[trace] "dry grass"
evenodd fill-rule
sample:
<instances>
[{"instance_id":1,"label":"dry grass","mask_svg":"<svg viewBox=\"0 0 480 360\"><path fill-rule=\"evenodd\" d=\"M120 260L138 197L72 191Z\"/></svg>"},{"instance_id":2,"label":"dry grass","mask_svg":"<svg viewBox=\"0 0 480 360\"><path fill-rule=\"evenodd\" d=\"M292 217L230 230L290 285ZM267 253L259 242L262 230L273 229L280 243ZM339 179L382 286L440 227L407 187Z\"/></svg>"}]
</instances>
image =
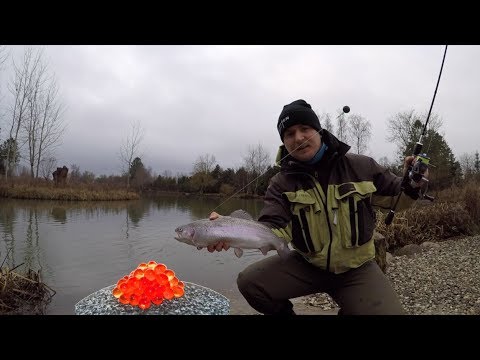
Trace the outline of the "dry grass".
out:
<instances>
[{"instance_id":1,"label":"dry grass","mask_svg":"<svg viewBox=\"0 0 480 360\"><path fill-rule=\"evenodd\" d=\"M17 184L15 185L11 186L0 185L0 197L14 198L19 199L50 200L95 201L120 200L132 200L139 199L139 195L132 191L117 189L98 189L83 187L68 186L61 188L51 187L53 186L37 185L33 186L26 184Z\"/></svg>"},{"instance_id":2,"label":"dry grass","mask_svg":"<svg viewBox=\"0 0 480 360\"><path fill-rule=\"evenodd\" d=\"M465 187L465 191L463 197L465 207L470 216L474 221L474 231L477 232L480 230L480 187L474 183L470 183Z\"/></svg>"},{"instance_id":3,"label":"dry grass","mask_svg":"<svg viewBox=\"0 0 480 360\"><path fill-rule=\"evenodd\" d=\"M434 203L424 206L416 206L403 212L396 214L394 220L391 225L387 226L384 224L385 215L378 212L377 223L377 230L386 237L387 249L390 251L408 244L420 244L425 241L440 241L457 236L466 235L473 235L475 232L475 222L463 203L447 203L443 202L439 203Z\"/></svg>"},{"instance_id":4,"label":"dry grass","mask_svg":"<svg viewBox=\"0 0 480 360\"><path fill-rule=\"evenodd\" d=\"M11 269L3 267L3 262L0 268L0 315L26 314L39 315L44 314L45 309L55 294L55 291L42 282L40 278L40 272L28 269L24 275L14 271L24 264L18 265Z\"/></svg>"},{"instance_id":5,"label":"dry grass","mask_svg":"<svg viewBox=\"0 0 480 360\"><path fill-rule=\"evenodd\" d=\"M440 241L459 236L466 236L478 234L480 230L480 183L473 181L460 186L454 186L432 194L435 198L434 202L424 201L418 201L408 210L395 214L394 221L387 227L384 222L385 214L377 212L377 230L386 237L387 250L391 251L408 244L420 244L425 241Z\"/></svg>"}]
</instances>

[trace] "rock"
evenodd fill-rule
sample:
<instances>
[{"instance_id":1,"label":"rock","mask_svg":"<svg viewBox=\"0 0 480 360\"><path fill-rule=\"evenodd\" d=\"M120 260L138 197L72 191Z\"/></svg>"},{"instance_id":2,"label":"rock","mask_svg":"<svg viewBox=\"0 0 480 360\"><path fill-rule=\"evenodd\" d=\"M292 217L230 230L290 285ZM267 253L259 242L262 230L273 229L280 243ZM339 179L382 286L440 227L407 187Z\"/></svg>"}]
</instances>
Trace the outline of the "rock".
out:
<instances>
[{"instance_id":1,"label":"rock","mask_svg":"<svg viewBox=\"0 0 480 360\"><path fill-rule=\"evenodd\" d=\"M112 290L117 285L110 285L91 294L80 301L75 306L75 314L78 315L229 315L230 303L226 297L213 290L194 283L184 282L185 286L185 293L182 297L165 300L159 305L152 305L149 309L143 310L135 306L121 304L112 294Z\"/></svg>"},{"instance_id":2,"label":"rock","mask_svg":"<svg viewBox=\"0 0 480 360\"><path fill-rule=\"evenodd\" d=\"M440 245L437 243L429 241L426 241L419 245L424 249L427 250L432 249L436 249L440 248Z\"/></svg>"},{"instance_id":3,"label":"rock","mask_svg":"<svg viewBox=\"0 0 480 360\"><path fill-rule=\"evenodd\" d=\"M390 252L386 252L386 263L388 267L392 262L393 258L393 256Z\"/></svg>"},{"instance_id":4,"label":"rock","mask_svg":"<svg viewBox=\"0 0 480 360\"><path fill-rule=\"evenodd\" d=\"M387 266L386 255L386 241L385 237L381 234L375 231L374 230L373 239L374 237L375 251L375 260L381 269L385 274Z\"/></svg>"},{"instance_id":5,"label":"rock","mask_svg":"<svg viewBox=\"0 0 480 360\"><path fill-rule=\"evenodd\" d=\"M403 255L411 256L420 253L422 253L423 250L421 246L417 244L408 244L394 252L395 256L405 256Z\"/></svg>"}]
</instances>

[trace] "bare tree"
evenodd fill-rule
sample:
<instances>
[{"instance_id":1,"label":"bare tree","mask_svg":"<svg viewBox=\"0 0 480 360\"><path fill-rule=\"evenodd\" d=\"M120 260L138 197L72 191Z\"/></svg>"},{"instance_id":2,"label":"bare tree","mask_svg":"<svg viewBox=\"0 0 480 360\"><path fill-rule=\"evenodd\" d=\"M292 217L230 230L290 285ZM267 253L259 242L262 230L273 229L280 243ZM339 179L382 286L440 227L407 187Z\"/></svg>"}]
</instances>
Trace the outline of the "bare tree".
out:
<instances>
[{"instance_id":1,"label":"bare tree","mask_svg":"<svg viewBox=\"0 0 480 360\"><path fill-rule=\"evenodd\" d=\"M397 175L402 176L401 169L398 164L398 162L390 161L387 156L383 156L379 158L377 162L382 166L389 170ZM403 163L401 166L403 167Z\"/></svg>"},{"instance_id":2,"label":"bare tree","mask_svg":"<svg viewBox=\"0 0 480 360\"><path fill-rule=\"evenodd\" d=\"M22 126L24 141L28 146L28 160L30 167L30 176L34 178L34 166L38 157L37 134L37 130L39 126L40 110L39 98L45 84L47 75L46 73L47 69L41 58L42 56L42 52L41 50L37 52L39 58L38 66L31 72L31 88L29 93L27 96L27 106L25 118L21 125Z\"/></svg>"},{"instance_id":3,"label":"bare tree","mask_svg":"<svg viewBox=\"0 0 480 360\"><path fill-rule=\"evenodd\" d=\"M324 112L323 114L319 115L317 113L317 117L318 117L322 128L326 129L328 131L333 134L334 130L334 126L331 120L331 117L329 113Z\"/></svg>"},{"instance_id":4,"label":"bare tree","mask_svg":"<svg viewBox=\"0 0 480 360\"><path fill-rule=\"evenodd\" d=\"M45 153L53 151L60 143L61 137L64 133L66 126L64 122L63 116L65 108L58 96L58 88L55 79L52 78L40 95L38 107L38 126L34 129L32 129L38 142L37 152L35 177L38 177L40 163Z\"/></svg>"},{"instance_id":5,"label":"bare tree","mask_svg":"<svg viewBox=\"0 0 480 360\"><path fill-rule=\"evenodd\" d=\"M390 166L390 162L387 156L383 156L379 158L377 162L382 166L385 166L383 167L388 168Z\"/></svg>"},{"instance_id":6,"label":"bare tree","mask_svg":"<svg viewBox=\"0 0 480 360\"><path fill-rule=\"evenodd\" d=\"M86 170L85 170L81 176L80 178L80 182L83 183L87 184L91 184L95 181L95 177L96 177L94 173L90 171Z\"/></svg>"},{"instance_id":7,"label":"bare tree","mask_svg":"<svg viewBox=\"0 0 480 360\"><path fill-rule=\"evenodd\" d=\"M204 188L212 184L214 180L211 174L216 164L216 160L214 155L207 154L199 156L196 160L193 166L193 173L191 179L191 183L194 187L199 189L200 193L203 194Z\"/></svg>"},{"instance_id":8,"label":"bare tree","mask_svg":"<svg viewBox=\"0 0 480 360\"><path fill-rule=\"evenodd\" d=\"M480 176L480 155L478 151L478 149L475 153L474 157L475 157L474 167L475 169L475 173L478 175L476 176Z\"/></svg>"},{"instance_id":9,"label":"bare tree","mask_svg":"<svg viewBox=\"0 0 480 360\"><path fill-rule=\"evenodd\" d=\"M216 162L215 156L207 153L207 154L199 156L196 160L193 167L193 172L194 174L201 173L210 174L213 170L215 168Z\"/></svg>"},{"instance_id":10,"label":"bare tree","mask_svg":"<svg viewBox=\"0 0 480 360\"><path fill-rule=\"evenodd\" d=\"M127 138L122 141L120 149L120 153L119 157L122 165L122 172L126 174L127 180L127 189L130 185L130 178L129 173L133 160L137 157L141 156L138 154L141 142L143 138L144 131L139 120L131 123L131 128L130 132L127 136Z\"/></svg>"},{"instance_id":11,"label":"bare tree","mask_svg":"<svg viewBox=\"0 0 480 360\"><path fill-rule=\"evenodd\" d=\"M354 150L357 154L363 154L367 151L368 147L368 143L371 137L371 123L363 117L357 114L353 114L350 116L349 123L352 141L352 145Z\"/></svg>"},{"instance_id":12,"label":"bare tree","mask_svg":"<svg viewBox=\"0 0 480 360\"><path fill-rule=\"evenodd\" d=\"M387 120L387 127L390 134L386 139L396 144L399 154L403 154L412 141L418 141L426 119L427 114L421 115L417 115L414 110L398 113ZM436 132L441 128L442 122L437 115L432 113L427 126L427 130L432 130ZM411 149L412 153L413 149Z\"/></svg>"},{"instance_id":13,"label":"bare tree","mask_svg":"<svg viewBox=\"0 0 480 360\"><path fill-rule=\"evenodd\" d=\"M8 58L9 54L5 45L0 45L0 70L2 70L4 64Z\"/></svg>"},{"instance_id":14,"label":"bare tree","mask_svg":"<svg viewBox=\"0 0 480 360\"><path fill-rule=\"evenodd\" d=\"M70 167L70 172L69 177L70 175L70 180L72 183L76 183L80 182L81 174L80 167L76 164L71 164Z\"/></svg>"},{"instance_id":15,"label":"bare tree","mask_svg":"<svg viewBox=\"0 0 480 360\"><path fill-rule=\"evenodd\" d=\"M330 114L326 113L322 127L323 127L328 131L333 134L334 132L334 126L331 120Z\"/></svg>"},{"instance_id":16,"label":"bare tree","mask_svg":"<svg viewBox=\"0 0 480 360\"><path fill-rule=\"evenodd\" d=\"M346 120L345 117L345 113L342 110L338 111L339 115L337 117L337 136L339 140L343 142L348 143L349 137L349 125Z\"/></svg>"},{"instance_id":17,"label":"bare tree","mask_svg":"<svg viewBox=\"0 0 480 360\"><path fill-rule=\"evenodd\" d=\"M254 146L249 146L247 153L243 158L244 162L244 166L249 176L250 177L255 179L254 191L252 192L255 194L257 193L257 189L260 176L264 174L270 164L270 157L263 146L259 143L258 145Z\"/></svg>"},{"instance_id":18,"label":"bare tree","mask_svg":"<svg viewBox=\"0 0 480 360\"><path fill-rule=\"evenodd\" d=\"M13 61L14 75L12 82L8 87L10 92L13 96L13 102L11 110L11 124L9 134L9 138L13 140L13 143L18 144L19 135L22 124L28 116L29 104L29 99L32 94L33 84L35 80L34 76L41 65L41 56L40 52L36 52L31 48L27 48L25 51L22 64L18 66ZM9 167L11 162L11 158L14 154L14 149L8 148L6 152L5 178L6 182L8 179ZM22 144L18 146L21 148Z\"/></svg>"},{"instance_id":19,"label":"bare tree","mask_svg":"<svg viewBox=\"0 0 480 360\"><path fill-rule=\"evenodd\" d=\"M9 56L9 52L7 51L7 47L4 45L0 45L0 72L4 69L4 65L6 62ZM0 88L1 90L1 86Z\"/></svg>"},{"instance_id":20,"label":"bare tree","mask_svg":"<svg viewBox=\"0 0 480 360\"><path fill-rule=\"evenodd\" d=\"M56 166L56 161L55 157L51 156L47 157L44 157L40 162L40 173L43 178L47 180L49 179L52 174L52 173Z\"/></svg>"},{"instance_id":21,"label":"bare tree","mask_svg":"<svg viewBox=\"0 0 480 360\"><path fill-rule=\"evenodd\" d=\"M16 100L14 104L13 113L17 113L19 117L12 119L17 125L16 135L20 140L20 146L27 144L28 153L26 158L30 166L30 176L34 178L39 176L41 162L44 155L59 145L59 140L65 129L62 121L63 107L58 98L58 88L56 84L54 75L50 74L47 66L43 61L43 49L34 50L30 48L25 51L23 66L15 68L15 78L12 92Z\"/></svg>"},{"instance_id":22,"label":"bare tree","mask_svg":"<svg viewBox=\"0 0 480 360\"><path fill-rule=\"evenodd\" d=\"M472 154L464 153L459 157L459 161L461 169L465 179L468 179L472 177L472 176L475 172L475 154Z\"/></svg>"},{"instance_id":23,"label":"bare tree","mask_svg":"<svg viewBox=\"0 0 480 360\"><path fill-rule=\"evenodd\" d=\"M7 60L9 55L7 51L7 49L5 45L0 45L0 72L3 70L4 66L4 64ZM4 114L0 112L0 120L3 118ZM1 93L0 91L0 101L2 100ZM1 133L1 127L0 129L0 135ZM1 91L1 87L0 85L0 89ZM1 161L2 161L1 157L0 160ZM1 81L1 77L0 79Z\"/></svg>"}]
</instances>

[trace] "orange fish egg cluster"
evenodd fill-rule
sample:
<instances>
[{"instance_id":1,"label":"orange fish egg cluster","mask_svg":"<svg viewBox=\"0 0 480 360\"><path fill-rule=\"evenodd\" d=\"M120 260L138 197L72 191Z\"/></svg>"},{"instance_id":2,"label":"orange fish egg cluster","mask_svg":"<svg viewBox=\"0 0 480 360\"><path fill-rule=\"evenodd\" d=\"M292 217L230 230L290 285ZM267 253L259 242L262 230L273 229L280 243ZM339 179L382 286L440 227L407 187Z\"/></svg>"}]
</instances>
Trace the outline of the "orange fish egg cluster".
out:
<instances>
[{"instance_id":1,"label":"orange fish egg cluster","mask_svg":"<svg viewBox=\"0 0 480 360\"><path fill-rule=\"evenodd\" d=\"M169 269L163 264L150 261L147 263L142 263L133 271L119 280L112 292L114 296L123 304L128 304L133 306L137 306L144 310L149 308L151 304L160 305L164 300L169 300L180 297L184 295L184 283L177 278L173 270Z\"/></svg>"}]
</instances>

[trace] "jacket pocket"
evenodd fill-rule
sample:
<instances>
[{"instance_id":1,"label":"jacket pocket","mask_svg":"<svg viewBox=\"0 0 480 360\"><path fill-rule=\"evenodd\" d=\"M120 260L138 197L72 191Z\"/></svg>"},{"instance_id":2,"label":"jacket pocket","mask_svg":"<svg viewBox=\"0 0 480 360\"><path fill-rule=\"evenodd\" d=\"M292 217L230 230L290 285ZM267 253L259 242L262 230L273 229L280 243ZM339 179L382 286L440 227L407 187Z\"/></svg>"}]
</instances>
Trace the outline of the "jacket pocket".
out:
<instances>
[{"instance_id":1,"label":"jacket pocket","mask_svg":"<svg viewBox=\"0 0 480 360\"><path fill-rule=\"evenodd\" d=\"M334 224L339 227L342 245L347 248L351 248L360 246L368 242L372 237L375 224L375 216L370 202L371 196L377 189L372 182L363 182L357 183L351 182L335 186L335 198L337 201L337 209L333 208L334 216Z\"/></svg>"},{"instance_id":2,"label":"jacket pocket","mask_svg":"<svg viewBox=\"0 0 480 360\"><path fill-rule=\"evenodd\" d=\"M306 191L302 190L299 190L295 192L285 192L284 195L288 200L290 204L291 212L294 214L298 215L301 209L303 209L306 211L312 211L316 212L320 210L320 207L313 196Z\"/></svg>"},{"instance_id":3,"label":"jacket pocket","mask_svg":"<svg viewBox=\"0 0 480 360\"><path fill-rule=\"evenodd\" d=\"M292 217L292 244L300 251L306 253L310 253L315 251L309 226L309 220L313 215L313 213L320 211L319 205L314 198L307 192L303 190L299 190L295 192L287 192L283 195L289 200Z\"/></svg>"}]
</instances>

